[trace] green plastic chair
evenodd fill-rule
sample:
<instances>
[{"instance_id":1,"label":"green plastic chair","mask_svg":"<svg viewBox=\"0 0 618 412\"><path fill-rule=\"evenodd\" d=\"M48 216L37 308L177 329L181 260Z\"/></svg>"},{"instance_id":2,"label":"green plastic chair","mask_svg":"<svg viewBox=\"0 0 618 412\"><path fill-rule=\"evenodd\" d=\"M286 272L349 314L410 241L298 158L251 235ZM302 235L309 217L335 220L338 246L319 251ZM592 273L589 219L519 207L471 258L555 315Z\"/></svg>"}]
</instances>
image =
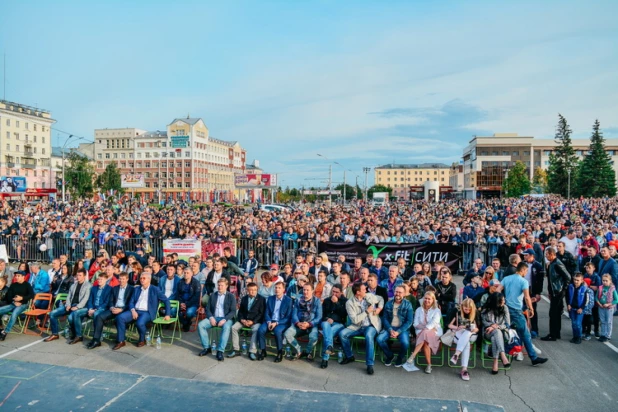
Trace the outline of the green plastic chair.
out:
<instances>
[{"instance_id":1,"label":"green plastic chair","mask_svg":"<svg viewBox=\"0 0 618 412\"><path fill-rule=\"evenodd\" d=\"M169 339L171 340L169 344L172 346L174 339L181 339L182 335L180 323L179 318L180 306L180 302L176 300L169 300L172 314L175 308L175 316L170 318L169 320L165 320L163 316L160 315L159 309L166 307L163 303L159 303L159 306L157 312L157 317L152 321L153 325L150 333L153 343L159 335L163 341L163 339ZM163 332L162 325L169 325L174 324L172 336L168 335L166 336ZM179 334L178 338L176 338L176 333L177 329Z\"/></svg>"},{"instance_id":2,"label":"green plastic chair","mask_svg":"<svg viewBox=\"0 0 618 412\"><path fill-rule=\"evenodd\" d=\"M483 369L493 369L493 364L494 358L490 357L485 354L485 348L492 346L491 340L483 339L483 343L481 349L481 361ZM510 370L511 366L506 369L503 365L499 360L498 365L498 370ZM506 354L507 359L509 359L509 363L512 365L513 360L511 355Z\"/></svg>"},{"instance_id":3,"label":"green plastic chair","mask_svg":"<svg viewBox=\"0 0 618 412\"><path fill-rule=\"evenodd\" d=\"M444 366L445 361L444 350L445 344L444 346L440 340L437 354L431 354L431 360L432 366L436 366L440 367ZM416 366L428 366L426 360L423 353L419 352L416 358ZM444 316L442 316L440 320L441 320L441 327L444 332ZM423 362L421 359L425 359Z\"/></svg>"}]
</instances>

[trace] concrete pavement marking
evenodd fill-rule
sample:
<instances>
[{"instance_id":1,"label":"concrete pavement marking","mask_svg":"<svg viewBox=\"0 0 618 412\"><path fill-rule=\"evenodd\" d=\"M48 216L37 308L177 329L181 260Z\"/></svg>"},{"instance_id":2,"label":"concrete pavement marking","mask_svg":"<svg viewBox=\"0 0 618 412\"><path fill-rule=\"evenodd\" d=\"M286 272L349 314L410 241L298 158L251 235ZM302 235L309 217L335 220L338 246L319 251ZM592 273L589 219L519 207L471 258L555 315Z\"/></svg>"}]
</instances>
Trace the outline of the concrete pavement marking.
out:
<instances>
[{"instance_id":1,"label":"concrete pavement marking","mask_svg":"<svg viewBox=\"0 0 618 412\"><path fill-rule=\"evenodd\" d=\"M5 403L15 391L19 386L21 383L21 381L18 381L18 382L9 393L3 400L0 404L0 407L2 407Z\"/></svg>"},{"instance_id":2,"label":"concrete pavement marking","mask_svg":"<svg viewBox=\"0 0 618 412\"><path fill-rule=\"evenodd\" d=\"M110 406L124 395L130 391L148 377L143 375L138 378L136 382L124 391L120 393L109 401L105 403L102 407L97 410L96 412L100 412L109 407Z\"/></svg>"},{"instance_id":3,"label":"concrete pavement marking","mask_svg":"<svg viewBox=\"0 0 618 412\"><path fill-rule=\"evenodd\" d=\"M618 353L618 347L615 346L609 342L604 342L605 345L615 352ZM548 303L550 303L550 301L546 296L542 295L541 294L541 298ZM567 318L569 318L568 312L564 311L563 310L563 315Z\"/></svg>"},{"instance_id":4,"label":"concrete pavement marking","mask_svg":"<svg viewBox=\"0 0 618 412\"><path fill-rule=\"evenodd\" d=\"M44 337L43 339L41 339L18 348L17 348L2 355L0 355L0 359L4 358L22 350L23 350L38 344L44 341Z\"/></svg>"}]
</instances>

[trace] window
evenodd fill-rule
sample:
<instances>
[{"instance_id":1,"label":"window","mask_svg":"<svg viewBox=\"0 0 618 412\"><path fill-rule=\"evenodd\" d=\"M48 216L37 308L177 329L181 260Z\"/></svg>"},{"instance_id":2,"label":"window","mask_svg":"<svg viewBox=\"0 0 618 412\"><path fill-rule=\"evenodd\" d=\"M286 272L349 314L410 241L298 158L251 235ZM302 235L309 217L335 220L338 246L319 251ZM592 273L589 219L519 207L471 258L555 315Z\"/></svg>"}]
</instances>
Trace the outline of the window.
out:
<instances>
[{"instance_id":1,"label":"window","mask_svg":"<svg viewBox=\"0 0 618 412\"><path fill-rule=\"evenodd\" d=\"M133 169L134 167L134 163L132 162L129 163L129 168Z\"/></svg>"},{"instance_id":2,"label":"window","mask_svg":"<svg viewBox=\"0 0 618 412\"><path fill-rule=\"evenodd\" d=\"M161 187L163 188L167 188L167 182L162 182Z\"/></svg>"},{"instance_id":3,"label":"window","mask_svg":"<svg viewBox=\"0 0 618 412\"><path fill-rule=\"evenodd\" d=\"M7 140L10 140L10 131L9 133L7 130L6 135Z\"/></svg>"},{"instance_id":4,"label":"window","mask_svg":"<svg viewBox=\"0 0 618 412\"><path fill-rule=\"evenodd\" d=\"M519 156L519 151L513 151L512 156Z\"/></svg>"},{"instance_id":5,"label":"window","mask_svg":"<svg viewBox=\"0 0 618 412\"><path fill-rule=\"evenodd\" d=\"M163 162L161 163L161 167L162 167L166 168L167 166L167 162Z\"/></svg>"},{"instance_id":6,"label":"window","mask_svg":"<svg viewBox=\"0 0 618 412\"><path fill-rule=\"evenodd\" d=\"M163 178L167 178L167 172L162 172L161 174Z\"/></svg>"},{"instance_id":7,"label":"window","mask_svg":"<svg viewBox=\"0 0 618 412\"><path fill-rule=\"evenodd\" d=\"M110 147L110 141L108 138L106 141L106 146L108 150Z\"/></svg>"},{"instance_id":8,"label":"window","mask_svg":"<svg viewBox=\"0 0 618 412\"><path fill-rule=\"evenodd\" d=\"M146 178L150 178L151 177L151 173L150 172L146 172L145 175Z\"/></svg>"},{"instance_id":9,"label":"window","mask_svg":"<svg viewBox=\"0 0 618 412\"><path fill-rule=\"evenodd\" d=\"M150 182L145 182L145 186L146 188L150 188Z\"/></svg>"},{"instance_id":10,"label":"window","mask_svg":"<svg viewBox=\"0 0 618 412\"><path fill-rule=\"evenodd\" d=\"M126 158L126 153L122 152L124 153L121 153L121 158L124 159Z\"/></svg>"},{"instance_id":11,"label":"window","mask_svg":"<svg viewBox=\"0 0 618 412\"><path fill-rule=\"evenodd\" d=\"M46 153L45 148L42 148L42 154L45 155Z\"/></svg>"},{"instance_id":12,"label":"window","mask_svg":"<svg viewBox=\"0 0 618 412\"><path fill-rule=\"evenodd\" d=\"M10 119L7 119L6 122L6 126L10 126Z\"/></svg>"},{"instance_id":13,"label":"window","mask_svg":"<svg viewBox=\"0 0 618 412\"><path fill-rule=\"evenodd\" d=\"M8 151L12 150L10 148L10 144L7 144L6 146L6 150Z\"/></svg>"},{"instance_id":14,"label":"window","mask_svg":"<svg viewBox=\"0 0 618 412\"><path fill-rule=\"evenodd\" d=\"M14 133L15 135L16 140L20 140L20 136L19 133Z\"/></svg>"},{"instance_id":15,"label":"window","mask_svg":"<svg viewBox=\"0 0 618 412\"><path fill-rule=\"evenodd\" d=\"M190 151L185 151L185 157L190 157Z\"/></svg>"},{"instance_id":16,"label":"window","mask_svg":"<svg viewBox=\"0 0 618 412\"><path fill-rule=\"evenodd\" d=\"M110 153L106 153L105 156L106 159L110 159Z\"/></svg>"},{"instance_id":17,"label":"window","mask_svg":"<svg viewBox=\"0 0 618 412\"><path fill-rule=\"evenodd\" d=\"M16 145L16 151L19 152L20 150L20 146L18 145Z\"/></svg>"},{"instance_id":18,"label":"window","mask_svg":"<svg viewBox=\"0 0 618 412\"><path fill-rule=\"evenodd\" d=\"M551 155L552 151L550 150L544 150L543 153L543 155L547 156Z\"/></svg>"},{"instance_id":19,"label":"window","mask_svg":"<svg viewBox=\"0 0 618 412\"><path fill-rule=\"evenodd\" d=\"M190 168L191 166L190 167L190 162L185 162L185 167Z\"/></svg>"},{"instance_id":20,"label":"window","mask_svg":"<svg viewBox=\"0 0 618 412\"><path fill-rule=\"evenodd\" d=\"M186 172L185 175L186 178L190 178L191 177L190 172Z\"/></svg>"},{"instance_id":21,"label":"window","mask_svg":"<svg viewBox=\"0 0 618 412\"><path fill-rule=\"evenodd\" d=\"M16 121L16 127L19 128L20 126L20 122L18 121Z\"/></svg>"},{"instance_id":22,"label":"window","mask_svg":"<svg viewBox=\"0 0 618 412\"><path fill-rule=\"evenodd\" d=\"M182 166L182 162L177 162L176 165L176 167L181 168Z\"/></svg>"},{"instance_id":23,"label":"window","mask_svg":"<svg viewBox=\"0 0 618 412\"><path fill-rule=\"evenodd\" d=\"M154 173L154 178L159 178L159 173L157 172Z\"/></svg>"},{"instance_id":24,"label":"window","mask_svg":"<svg viewBox=\"0 0 618 412\"><path fill-rule=\"evenodd\" d=\"M154 182L153 185L153 187L158 188L159 187L158 182Z\"/></svg>"},{"instance_id":25,"label":"window","mask_svg":"<svg viewBox=\"0 0 618 412\"><path fill-rule=\"evenodd\" d=\"M492 151L492 156L497 156L498 155L498 151Z\"/></svg>"},{"instance_id":26,"label":"window","mask_svg":"<svg viewBox=\"0 0 618 412\"><path fill-rule=\"evenodd\" d=\"M190 188L190 182L185 182L185 188Z\"/></svg>"},{"instance_id":27,"label":"window","mask_svg":"<svg viewBox=\"0 0 618 412\"><path fill-rule=\"evenodd\" d=\"M33 173L34 173L34 177L37 177L37 170L34 170Z\"/></svg>"},{"instance_id":28,"label":"window","mask_svg":"<svg viewBox=\"0 0 618 412\"><path fill-rule=\"evenodd\" d=\"M37 141L37 136L35 136L37 135L33 136L33 142L36 143Z\"/></svg>"},{"instance_id":29,"label":"window","mask_svg":"<svg viewBox=\"0 0 618 412\"><path fill-rule=\"evenodd\" d=\"M481 151L481 155L483 156L487 156L488 154L488 152L486 151Z\"/></svg>"},{"instance_id":30,"label":"window","mask_svg":"<svg viewBox=\"0 0 618 412\"><path fill-rule=\"evenodd\" d=\"M113 153L113 158L116 159L118 158L118 153Z\"/></svg>"},{"instance_id":31,"label":"window","mask_svg":"<svg viewBox=\"0 0 618 412\"><path fill-rule=\"evenodd\" d=\"M142 153L137 153L137 158L141 158L142 157Z\"/></svg>"},{"instance_id":32,"label":"window","mask_svg":"<svg viewBox=\"0 0 618 412\"><path fill-rule=\"evenodd\" d=\"M176 177L181 178L182 177L182 173L181 172L177 172L176 175Z\"/></svg>"},{"instance_id":33,"label":"window","mask_svg":"<svg viewBox=\"0 0 618 412\"><path fill-rule=\"evenodd\" d=\"M530 151L524 151L523 154L525 156L530 156Z\"/></svg>"},{"instance_id":34,"label":"window","mask_svg":"<svg viewBox=\"0 0 618 412\"><path fill-rule=\"evenodd\" d=\"M101 160L102 158L102 154L100 153L97 154L97 159Z\"/></svg>"},{"instance_id":35,"label":"window","mask_svg":"<svg viewBox=\"0 0 618 412\"><path fill-rule=\"evenodd\" d=\"M145 161L145 166L146 168L150 168L152 166L150 166L151 164L148 160L146 163Z\"/></svg>"},{"instance_id":36,"label":"window","mask_svg":"<svg viewBox=\"0 0 618 412\"><path fill-rule=\"evenodd\" d=\"M508 156L509 154L509 152L507 151L503 151L502 154L504 156Z\"/></svg>"},{"instance_id":37,"label":"window","mask_svg":"<svg viewBox=\"0 0 618 412\"><path fill-rule=\"evenodd\" d=\"M582 156L583 155L583 151L581 150L577 150L576 153L578 156Z\"/></svg>"},{"instance_id":38,"label":"window","mask_svg":"<svg viewBox=\"0 0 618 412\"><path fill-rule=\"evenodd\" d=\"M37 131L37 124L33 124L33 130L36 131Z\"/></svg>"}]
</instances>

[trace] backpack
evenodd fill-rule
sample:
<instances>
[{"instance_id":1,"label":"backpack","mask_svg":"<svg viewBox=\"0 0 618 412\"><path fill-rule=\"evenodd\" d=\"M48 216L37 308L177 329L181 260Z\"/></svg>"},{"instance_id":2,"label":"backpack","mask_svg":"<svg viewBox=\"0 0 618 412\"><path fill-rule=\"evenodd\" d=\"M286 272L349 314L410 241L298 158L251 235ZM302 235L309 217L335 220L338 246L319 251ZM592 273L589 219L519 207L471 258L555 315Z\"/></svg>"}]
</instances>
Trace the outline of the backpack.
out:
<instances>
[{"instance_id":1,"label":"backpack","mask_svg":"<svg viewBox=\"0 0 618 412\"><path fill-rule=\"evenodd\" d=\"M595 304L595 300L594 291L590 288L586 288L586 292L587 298L586 304L584 308L584 315L588 315L592 314L592 310Z\"/></svg>"}]
</instances>

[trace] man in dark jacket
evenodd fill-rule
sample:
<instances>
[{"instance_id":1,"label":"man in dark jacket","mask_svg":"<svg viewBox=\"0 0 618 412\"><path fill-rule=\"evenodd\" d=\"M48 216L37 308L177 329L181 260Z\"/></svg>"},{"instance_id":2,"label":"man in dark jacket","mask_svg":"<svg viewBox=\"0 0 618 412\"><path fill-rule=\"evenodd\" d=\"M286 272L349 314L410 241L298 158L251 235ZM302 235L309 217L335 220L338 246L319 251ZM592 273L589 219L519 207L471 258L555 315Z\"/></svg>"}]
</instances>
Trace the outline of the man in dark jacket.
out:
<instances>
[{"instance_id":1,"label":"man in dark jacket","mask_svg":"<svg viewBox=\"0 0 618 412\"><path fill-rule=\"evenodd\" d=\"M331 290L331 296L323 301L321 327L323 335L323 348L321 368L324 369L328 367L329 356L334 354L333 341L335 336L338 336L339 332L345 327L347 316L346 304L347 300L342 294L342 286L339 284L334 284Z\"/></svg>"},{"instance_id":2,"label":"man in dark jacket","mask_svg":"<svg viewBox=\"0 0 618 412\"><path fill-rule=\"evenodd\" d=\"M198 280L193 277L193 271L188 268L184 268L184 278L177 284L176 299L180 304L179 320L183 326L183 331L188 332L191 324L191 320L195 317L200 304L201 286Z\"/></svg>"},{"instance_id":3,"label":"man in dark jacket","mask_svg":"<svg viewBox=\"0 0 618 412\"><path fill-rule=\"evenodd\" d=\"M560 334L561 330L561 319L564 307L564 298L566 290L571 281L571 275L561 260L557 258L557 253L556 249L552 247L547 247L545 253L546 257L549 262L547 273L548 273L548 290L550 298L549 323L549 327L550 331L548 335L542 338L543 341L555 341L561 338Z\"/></svg>"},{"instance_id":4,"label":"man in dark jacket","mask_svg":"<svg viewBox=\"0 0 618 412\"><path fill-rule=\"evenodd\" d=\"M14 274L15 283L11 284L5 298L6 301L11 303L0 308L0 317L5 314L12 312L5 329L0 332L0 341L4 341L7 335L11 330L17 319L20 315L28 309L30 300L34 298L34 292L32 286L27 282L25 282L25 272L19 271Z\"/></svg>"},{"instance_id":5,"label":"man in dark jacket","mask_svg":"<svg viewBox=\"0 0 618 412\"><path fill-rule=\"evenodd\" d=\"M528 281L530 286L530 298L533 308L533 315L530 320L531 324L531 334L534 339L538 336L538 323L537 304L541 299L541 294L543 290L543 284L545 275L545 271L543 267L536 259L536 251L532 249L527 249L523 252L524 260L528 266L528 271L525 277Z\"/></svg>"},{"instance_id":6,"label":"man in dark jacket","mask_svg":"<svg viewBox=\"0 0 618 412\"><path fill-rule=\"evenodd\" d=\"M224 269L223 264L221 260L216 260L214 263L214 268L208 274L205 283L206 294L210 295L215 292L215 288L219 279L224 278L226 279L229 286L230 280L230 276Z\"/></svg>"},{"instance_id":7,"label":"man in dark jacket","mask_svg":"<svg viewBox=\"0 0 618 412\"><path fill-rule=\"evenodd\" d=\"M565 243L561 241L557 245L557 252L556 256L563 264L572 278L574 274L577 269L577 263L575 258L570 252L565 249Z\"/></svg>"},{"instance_id":8,"label":"man in dark jacket","mask_svg":"<svg viewBox=\"0 0 618 412\"><path fill-rule=\"evenodd\" d=\"M232 320L236 313L236 299L234 295L227 290L229 283L226 278L220 278L217 282L217 292L211 294L206 310L206 319L202 320L198 325L198 330L203 350L199 354L200 358L212 352L208 334L208 330L214 327L221 328L221 332L216 355L218 361L224 361L223 353L229 338L232 326Z\"/></svg>"},{"instance_id":9,"label":"man in dark jacket","mask_svg":"<svg viewBox=\"0 0 618 412\"><path fill-rule=\"evenodd\" d=\"M231 333L233 350L227 356L229 359L235 357L240 350L239 331L244 328L251 328L251 340L249 350L249 358L253 361L257 360L256 354L257 352L257 332L263 321L266 304L266 299L262 296L258 294L258 285L252 281L246 286L247 294L241 300L239 309L237 315L237 322L232 326Z\"/></svg>"}]
</instances>

